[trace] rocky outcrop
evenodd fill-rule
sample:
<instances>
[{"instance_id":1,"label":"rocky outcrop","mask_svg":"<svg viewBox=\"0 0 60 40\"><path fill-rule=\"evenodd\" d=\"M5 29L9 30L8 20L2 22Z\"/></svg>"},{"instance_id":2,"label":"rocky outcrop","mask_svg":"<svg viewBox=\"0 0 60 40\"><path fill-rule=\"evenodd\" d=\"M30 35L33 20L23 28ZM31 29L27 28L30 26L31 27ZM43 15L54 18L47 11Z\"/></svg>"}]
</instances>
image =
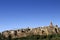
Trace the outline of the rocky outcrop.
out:
<instances>
[{"instance_id":1,"label":"rocky outcrop","mask_svg":"<svg viewBox=\"0 0 60 40\"><path fill-rule=\"evenodd\" d=\"M49 26L39 27L31 29L31 28L22 29L16 30L11 30L2 32L2 36L5 38L11 37L12 38L16 38L25 37L31 35L43 35L56 34L60 34L60 27L59 29L57 24L55 27L52 23L52 21Z\"/></svg>"}]
</instances>

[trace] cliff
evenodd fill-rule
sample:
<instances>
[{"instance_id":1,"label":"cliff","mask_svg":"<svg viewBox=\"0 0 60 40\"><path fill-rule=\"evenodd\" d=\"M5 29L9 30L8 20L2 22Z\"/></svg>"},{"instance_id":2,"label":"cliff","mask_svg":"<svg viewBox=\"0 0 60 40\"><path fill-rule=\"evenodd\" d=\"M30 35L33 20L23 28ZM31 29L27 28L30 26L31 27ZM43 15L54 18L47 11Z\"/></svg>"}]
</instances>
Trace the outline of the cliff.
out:
<instances>
[{"instance_id":1,"label":"cliff","mask_svg":"<svg viewBox=\"0 0 60 40\"><path fill-rule=\"evenodd\" d=\"M54 25L53 26L52 21L49 26L40 27L34 28L30 29L32 28L21 29L15 30L8 30L1 33L1 35L5 38L11 37L12 38L18 38L25 37L31 35L45 35L56 34L60 34L60 27L59 29L58 25Z\"/></svg>"}]
</instances>

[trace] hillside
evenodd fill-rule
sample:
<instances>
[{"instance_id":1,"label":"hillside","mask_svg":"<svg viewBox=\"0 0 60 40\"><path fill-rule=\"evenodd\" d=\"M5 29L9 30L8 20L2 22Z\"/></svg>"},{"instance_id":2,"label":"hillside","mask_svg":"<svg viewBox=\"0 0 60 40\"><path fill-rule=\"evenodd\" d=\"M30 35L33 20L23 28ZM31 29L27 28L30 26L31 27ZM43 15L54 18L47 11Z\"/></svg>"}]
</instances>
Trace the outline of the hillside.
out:
<instances>
[{"instance_id":1,"label":"hillside","mask_svg":"<svg viewBox=\"0 0 60 40\"><path fill-rule=\"evenodd\" d=\"M1 37L0 35L0 40L60 40L60 34L53 34L51 35L31 35L26 37L16 38L10 38L12 37L5 38L1 38Z\"/></svg>"},{"instance_id":2,"label":"hillside","mask_svg":"<svg viewBox=\"0 0 60 40\"><path fill-rule=\"evenodd\" d=\"M51 39L56 40L60 38L60 27L59 29L58 25L54 25L53 26L52 21L49 26L40 27L34 28L30 29L32 28L21 29L15 30L10 30L4 31L1 33L0 34L0 39L5 40L41 40L39 39L44 40L49 40L49 39L53 40Z\"/></svg>"}]
</instances>

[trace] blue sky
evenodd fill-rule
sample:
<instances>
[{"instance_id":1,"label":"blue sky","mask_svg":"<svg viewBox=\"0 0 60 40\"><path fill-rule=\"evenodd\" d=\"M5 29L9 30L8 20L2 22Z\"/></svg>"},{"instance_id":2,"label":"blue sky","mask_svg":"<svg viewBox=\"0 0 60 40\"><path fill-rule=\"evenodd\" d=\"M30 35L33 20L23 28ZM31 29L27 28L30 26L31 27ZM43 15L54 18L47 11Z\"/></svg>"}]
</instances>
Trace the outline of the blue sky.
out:
<instances>
[{"instance_id":1,"label":"blue sky","mask_svg":"<svg viewBox=\"0 0 60 40\"><path fill-rule=\"evenodd\" d=\"M45 26L49 25L50 21L52 21L54 25L57 24L58 24L59 27L60 25L60 21L59 23L60 19L60 0L0 0L0 31L8 30L15 29L27 28L28 27L32 28L41 26Z\"/></svg>"}]
</instances>

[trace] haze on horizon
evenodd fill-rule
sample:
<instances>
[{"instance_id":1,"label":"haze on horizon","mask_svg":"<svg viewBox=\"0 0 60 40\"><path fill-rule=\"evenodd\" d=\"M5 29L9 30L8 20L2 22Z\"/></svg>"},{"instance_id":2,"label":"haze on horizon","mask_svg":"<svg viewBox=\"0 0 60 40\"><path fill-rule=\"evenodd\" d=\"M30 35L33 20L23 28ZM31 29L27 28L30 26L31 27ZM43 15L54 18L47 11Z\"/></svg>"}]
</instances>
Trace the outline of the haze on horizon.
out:
<instances>
[{"instance_id":1,"label":"haze on horizon","mask_svg":"<svg viewBox=\"0 0 60 40\"><path fill-rule=\"evenodd\" d=\"M60 21L59 23L60 19L60 0L0 0L0 31L8 30L13 29L26 28L28 27L32 28L41 26L45 26L49 25L50 21L52 21L54 25L58 24L56 25L60 26Z\"/></svg>"}]
</instances>

